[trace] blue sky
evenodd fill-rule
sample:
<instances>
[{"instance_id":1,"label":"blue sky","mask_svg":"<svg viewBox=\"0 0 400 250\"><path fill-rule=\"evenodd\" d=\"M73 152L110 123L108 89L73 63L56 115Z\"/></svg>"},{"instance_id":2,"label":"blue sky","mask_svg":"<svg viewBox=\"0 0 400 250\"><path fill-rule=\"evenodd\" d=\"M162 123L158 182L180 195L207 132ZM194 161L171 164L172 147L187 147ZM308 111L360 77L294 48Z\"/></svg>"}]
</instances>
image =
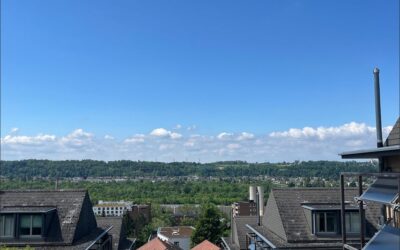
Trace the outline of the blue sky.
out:
<instances>
[{"instance_id":1,"label":"blue sky","mask_svg":"<svg viewBox=\"0 0 400 250\"><path fill-rule=\"evenodd\" d=\"M119 144L136 135L150 136L155 129L162 128L164 137L170 138L173 133L179 134L182 148L193 134L215 139L222 133L240 136L243 131L262 141L273 133L308 127L338 128L352 122L370 127L375 125L373 98L373 67L381 68L383 125L392 126L399 114L399 2L395 0L323 1L318 0L266 1L89 1L2 0L1 13L1 128L3 158L22 158L31 157L68 158L64 151L35 153L32 148L7 148L5 136L34 138L40 135L54 136L60 140L80 131L80 135L90 134L94 138L112 137ZM241 152L234 152L228 157L215 155L208 160L239 158L254 159L270 159L264 152L257 156L245 155ZM187 151L174 151L171 147L167 161L171 159L192 159L200 157ZM154 159L158 153L146 152L147 145L136 151L147 155L144 159ZM137 158L120 154L119 148L106 159ZM103 158L100 151L78 157ZM160 149L163 143L154 140L151 145ZM284 154L272 159L285 160ZM237 149L251 146L239 144Z\"/></svg>"}]
</instances>

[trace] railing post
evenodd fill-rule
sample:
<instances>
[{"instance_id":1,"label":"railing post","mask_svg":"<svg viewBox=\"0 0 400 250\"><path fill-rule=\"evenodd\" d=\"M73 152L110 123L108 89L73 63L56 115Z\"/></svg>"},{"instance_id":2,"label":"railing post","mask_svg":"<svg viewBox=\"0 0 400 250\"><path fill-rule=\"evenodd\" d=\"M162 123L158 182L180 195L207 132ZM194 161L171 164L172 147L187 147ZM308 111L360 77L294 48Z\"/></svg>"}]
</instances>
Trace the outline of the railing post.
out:
<instances>
[{"instance_id":1,"label":"railing post","mask_svg":"<svg viewBox=\"0 0 400 250\"><path fill-rule=\"evenodd\" d=\"M362 200L359 200L359 208L360 226L360 240L361 250L364 246L365 242L365 220L363 204L364 204ZM358 187L359 198L363 193L362 181L362 177L360 174L358 177Z\"/></svg>"},{"instance_id":2,"label":"railing post","mask_svg":"<svg viewBox=\"0 0 400 250\"><path fill-rule=\"evenodd\" d=\"M342 237L343 249L345 249L344 246L346 243L346 235L345 218L345 200L344 183L344 177L343 173L341 173L340 178L340 182L341 200L341 219L342 223L341 224L342 228L341 229L342 233Z\"/></svg>"}]
</instances>

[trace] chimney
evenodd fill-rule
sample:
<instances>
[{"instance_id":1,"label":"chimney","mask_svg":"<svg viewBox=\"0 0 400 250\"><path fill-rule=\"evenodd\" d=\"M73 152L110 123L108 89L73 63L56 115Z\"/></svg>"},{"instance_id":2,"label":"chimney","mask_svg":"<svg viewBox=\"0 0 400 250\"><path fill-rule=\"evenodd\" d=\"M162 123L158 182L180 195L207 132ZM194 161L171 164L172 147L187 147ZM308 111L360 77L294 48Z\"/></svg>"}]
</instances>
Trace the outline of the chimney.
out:
<instances>
[{"instance_id":1,"label":"chimney","mask_svg":"<svg viewBox=\"0 0 400 250\"><path fill-rule=\"evenodd\" d=\"M374 72L373 70L374 75L374 79L375 99L375 103L376 123L377 142L377 146L378 148L383 147L382 131L381 112L380 94L380 90L379 73L380 72L378 68L374 68Z\"/></svg>"},{"instance_id":2,"label":"chimney","mask_svg":"<svg viewBox=\"0 0 400 250\"><path fill-rule=\"evenodd\" d=\"M250 186L249 189L249 201L252 202L256 202L256 187L254 186Z\"/></svg>"},{"instance_id":3,"label":"chimney","mask_svg":"<svg viewBox=\"0 0 400 250\"><path fill-rule=\"evenodd\" d=\"M259 208L258 215L262 217L264 213L264 188L262 186L258 186L257 188L259 201Z\"/></svg>"}]
</instances>

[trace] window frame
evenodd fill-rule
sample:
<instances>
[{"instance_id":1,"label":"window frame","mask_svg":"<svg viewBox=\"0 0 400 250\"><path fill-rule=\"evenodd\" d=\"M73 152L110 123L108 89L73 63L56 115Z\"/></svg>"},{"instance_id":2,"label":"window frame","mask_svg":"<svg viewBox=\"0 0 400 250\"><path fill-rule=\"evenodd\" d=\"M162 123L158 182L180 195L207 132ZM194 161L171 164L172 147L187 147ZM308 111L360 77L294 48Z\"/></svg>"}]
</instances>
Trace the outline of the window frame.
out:
<instances>
[{"instance_id":1,"label":"window frame","mask_svg":"<svg viewBox=\"0 0 400 250\"><path fill-rule=\"evenodd\" d=\"M312 214L312 231L314 235L321 236L334 236L339 235L341 234L340 221L340 211L338 210L314 210ZM330 214L328 213L334 214L334 231L318 231L320 227L316 224L319 223L318 218L317 220L318 215L316 214L323 214L324 218L324 226L325 230L327 230L328 226L328 218L327 214Z\"/></svg>"},{"instance_id":2,"label":"window frame","mask_svg":"<svg viewBox=\"0 0 400 250\"><path fill-rule=\"evenodd\" d=\"M358 210L352 210L348 211L345 211L345 220L346 234L359 234L361 231L361 225L359 224L358 228L357 226L357 231L350 231L347 225L348 221L350 223L349 227L351 228L352 227L351 222L352 221L351 219L352 215L350 214L357 214L357 220L360 221L360 214ZM346 216L349 216L349 220L347 219L348 217Z\"/></svg>"},{"instance_id":3,"label":"window frame","mask_svg":"<svg viewBox=\"0 0 400 250\"><path fill-rule=\"evenodd\" d=\"M18 236L21 238L42 238L44 234L44 223L45 221L44 214L38 213L22 213L24 214L19 214L18 225ZM30 233L29 235L25 234L22 234L21 229L21 217L23 216L30 216L30 225L29 229ZM33 220L34 216L40 216L41 220L40 234L33 234Z\"/></svg>"},{"instance_id":4,"label":"window frame","mask_svg":"<svg viewBox=\"0 0 400 250\"><path fill-rule=\"evenodd\" d=\"M0 214L0 217L12 216L12 231L11 235L0 235L1 240L2 239L6 239L15 238L15 233L16 229L15 224L16 226L16 216L15 214L3 213L4 214ZM0 227L4 228L3 229L3 233L5 231L5 227L6 225L5 220L4 218L1 222L0 220Z\"/></svg>"}]
</instances>

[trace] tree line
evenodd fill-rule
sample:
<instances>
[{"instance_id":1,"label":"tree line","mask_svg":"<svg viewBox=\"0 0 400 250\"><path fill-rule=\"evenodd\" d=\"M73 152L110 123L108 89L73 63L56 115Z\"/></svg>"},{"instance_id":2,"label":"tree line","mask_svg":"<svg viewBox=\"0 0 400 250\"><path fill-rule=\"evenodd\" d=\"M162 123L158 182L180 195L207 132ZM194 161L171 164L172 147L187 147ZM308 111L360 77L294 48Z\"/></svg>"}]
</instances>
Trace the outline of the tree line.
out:
<instances>
[{"instance_id":1,"label":"tree line","mask_svg":"<svg viewBox=\"0 0 400 250\"><path fill-rule=\"evenodd\" d=\"M348 161L344 162L334 161L297 161L289 163L285 162L277 163L250 163L242 161L232 161L208 163L184 162L174 162L170 163L139 161L129 161L125 160L117 161L75 160L56 161L46 160L23 160L19 161L0 161L0 175L9 179L30 179L34 177L66 178L79 177L124 177L169 176L177 177L181 176L218 177L228 177L259 176L264 175L280 177L319 177L329 179L338 179L340 172L371 172L377 170L377 164L373 162L364 162Z\"/></svg>"},{"instance_id":2,"label":"tree line","mask_svg":"<svg viewBox=\"0 0 400 250\"><path fill-rule=\"evenodd\" d=\"M233 182L225 180L216 180L214 181L165 181L161 182L143 181L134 181L116 182L114 181L105 183L81 181L81 182L62 181L58 183L58 189L88 189L92 203L97 203L98 200L127 200L142 204L147 203L170 204L203 204L208 203L229 205L236 201L248 200L248 188L250 184L255 185L260 185L264 187L266 198L272 186L270 181L247 182L243 181L239 182ZM33 180L29 181L17 180L4 180L0 182L0 190L15 189L45 189L50 190L55 188L55 182L48 180Z\"/></svg>"}]
</instances>

